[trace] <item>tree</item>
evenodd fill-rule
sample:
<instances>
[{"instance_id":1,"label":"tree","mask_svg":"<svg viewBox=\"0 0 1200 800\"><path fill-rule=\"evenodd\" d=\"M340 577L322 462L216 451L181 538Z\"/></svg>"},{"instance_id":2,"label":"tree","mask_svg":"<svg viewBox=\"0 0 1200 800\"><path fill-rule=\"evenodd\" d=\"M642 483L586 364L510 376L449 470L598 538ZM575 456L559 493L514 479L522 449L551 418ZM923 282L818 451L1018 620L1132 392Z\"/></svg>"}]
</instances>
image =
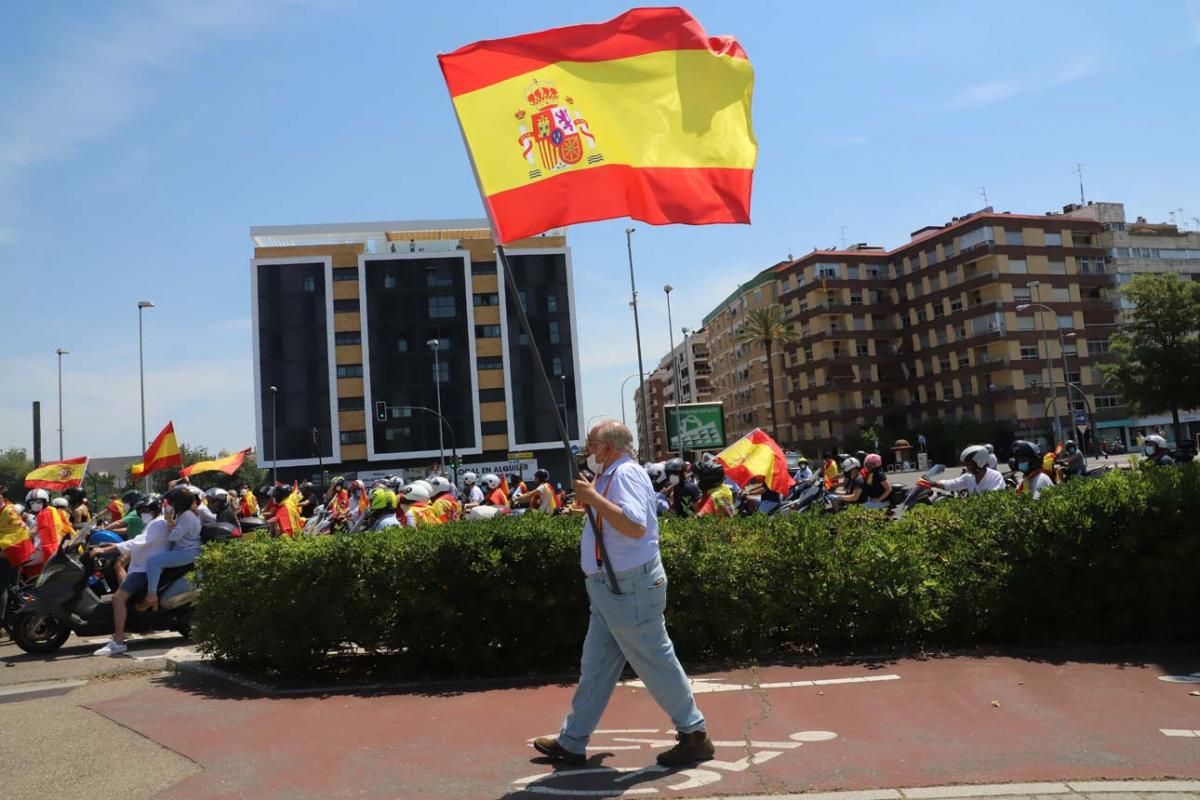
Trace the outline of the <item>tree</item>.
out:
<instances>
[{"instance_id":1,"label":"tree","mask_svg":"<svg viewBox=\"0 0 1200 800\"><path fill-rule=\"evenodd\" d=\"M11 448L0 451L0 486L7 486L10 493L9 498L21 503L25 493L24 484L25 477L35 466L28 457L25 450L18 448Z\"/></svg>"},{"instance_id":2,"label":"tree","mask_svg":"<svg viewBox=\"0 0 1200 800\"><path fill-rule=\"evenodd\" d=\"M788 322L784 308L779 303L750 311L746 316L745 321L739 330L738 339L739 343L747 345L761 343L766 351L766 360L771 423L771 436L777 439L778 424L777 419L773 351L776 346L788 344L796 339L796 334Z\"/></svg>"},{"instance_id":3,"label":"tree","mask_svg":"<svg viewBox=\"0 0 1200 800\"><path fill-rule=\"evenodd\" d=\"M1114 388L1134 413L1144 415L1169 411L1172 417L1176 442L1183 442L1179 410L1200 406L1200 284L1183 280L1174 273L1136 275L1122 290L1122 295L1134 304L1123 326L1110 337L1110 350L1116 357L1116 363L1101 365L1106 384Z\"/></svg>"}]
</instances>

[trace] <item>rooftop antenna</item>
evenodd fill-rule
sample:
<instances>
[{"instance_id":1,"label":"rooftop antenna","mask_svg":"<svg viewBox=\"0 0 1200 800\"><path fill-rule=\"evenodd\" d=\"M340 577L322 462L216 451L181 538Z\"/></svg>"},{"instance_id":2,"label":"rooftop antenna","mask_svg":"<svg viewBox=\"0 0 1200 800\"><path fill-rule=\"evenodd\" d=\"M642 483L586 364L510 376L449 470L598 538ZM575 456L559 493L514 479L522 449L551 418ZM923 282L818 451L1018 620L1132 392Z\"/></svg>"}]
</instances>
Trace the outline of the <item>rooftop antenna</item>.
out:
<instances>
[{"instance_id":1,"label":"rooftop antenna","mask_svg":"<svg viewBox=\"0 0 1200 800\"><path fill-rule=\"evenodd\" d=\"M1180 230L1186 230L1186 217L1184 211L1181 207L1177 209L1177 225Z\"/></svg>"},{"instance_id":2,"label":"rooftop antenna","mask_svg":"<svg viewBox=\"0 0 1200 800\"><path fill-rule=\"evenodd\" d=\"M985 186L978 187L979 193L982 197L984 202L984 207L987 207L989 204L987 191Z\"/></svg>"},{"instance_id":3,"label":"rooftop antenna","mask_svg":"<svg viewBox=\"0 0 1200 800\"><path fill-rule=\"evenodd\" d=\"M848 226L840 226L841 234L841 249L844 251L846 247L846 238L845 234Z\"/></svg>"},{"instance_id":4,"label":"rooftop antenna","mask_svg":"<svg viewBox=\"0 0 1200 800\"><path fill-rule=\"evenodd\" d=\"M1079 162L1075 162L1076 172L1079 178L1080 196L1080 205L1085 206L1086 204L1083 180L1083 164Z\"/></svg>"}]
</instances>

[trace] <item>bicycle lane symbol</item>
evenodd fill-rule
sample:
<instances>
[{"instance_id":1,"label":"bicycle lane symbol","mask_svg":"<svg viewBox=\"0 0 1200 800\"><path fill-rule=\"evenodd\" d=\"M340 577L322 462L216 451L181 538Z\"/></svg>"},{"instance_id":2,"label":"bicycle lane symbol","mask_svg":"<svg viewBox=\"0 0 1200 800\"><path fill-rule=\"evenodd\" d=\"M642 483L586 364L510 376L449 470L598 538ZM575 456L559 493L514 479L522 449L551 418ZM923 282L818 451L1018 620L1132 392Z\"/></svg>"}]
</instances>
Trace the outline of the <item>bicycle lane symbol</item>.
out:
<instances>
[{"instance_id":1,"label":"bicycle lane symbol","mask_svg":"<svg viewBox=\"0 0 1200 800\"><path fill-rule=\"evenodd\" d=\"M710 785L720 781L725 773L739 773L774 759L805 744L828 741L837 737L836 733L828 731L800 731L790 735L787 740L772 741L760 740L743 741L731 740L714 740L719 756L722 750L736 750L748 754L734 761L716 759L704 762L696 768L676 771L655 764L641 768L597 767L561 770L524 777L512 782L517 790L543 795L573 797L600 797L643 796L659 794L664 790L678 792ZM654 729L596 730L596 736L606 736L611 744L599 743L591 745L590 750L602 752L621 750L659 750L675 745L674 732ZM641 785L668 777L672 779L684 779L661 787Z\"/></svg>"}]
</instances>

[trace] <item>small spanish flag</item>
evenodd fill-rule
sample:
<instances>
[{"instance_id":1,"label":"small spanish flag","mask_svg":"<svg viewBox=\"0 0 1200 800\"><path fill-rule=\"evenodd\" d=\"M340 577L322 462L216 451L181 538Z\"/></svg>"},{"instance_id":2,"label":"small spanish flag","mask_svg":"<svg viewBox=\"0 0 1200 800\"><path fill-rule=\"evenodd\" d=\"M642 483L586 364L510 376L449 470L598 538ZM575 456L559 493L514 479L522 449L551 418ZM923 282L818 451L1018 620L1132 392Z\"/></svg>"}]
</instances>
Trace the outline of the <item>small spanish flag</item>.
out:
<instances>
[{"instance_id":1,"label":"small spanish flag","mask_svg":"<svg viewBox=\"0 0 1200 800\"><path fill-rule=\"evenodd\" d=\"M183 467L182 458L178 445L173 427L173 422L168 422L164 428L155 438L145 452L141 465L134 465L133 472L135 477L152 473L161 469L172 467Z\"/></svg>"},{"instance_id":2,"label":"small spanish flag","mask_svg":"<svg viewBox=\"0 0 1200 800\"><path fill-rule=\"evenodd\" d=\"M233 475L242 465L250 450L249 448L232 455L217 459L198 462L183 468L180 472L181 476L188 477L192 475L206 472L219 471L227 475Z\"/></svg>"},{"instance_id":3,"label":"small spanish flag","mask_svg":"<svg viewBox=\"0 0 1200 800\"><path fill-rule=\"evenodd\" d=\"M479 41L438 57L495 234L502 244L564 225L627 216L652 224L749 223L752 174L757 154L750 113L754 75L745 51L733 37L709 37L698 21L682 8L635 8L605 23L579 25L501 39Z\"/></svg>"},{"instance_id":4,"label":"small spanish flag","mask_svg":"<svg viewBox=\"0 0 1200 800\"><path fill-rule=\"evenodd\" d=\"M759 479L770 489L781 494L787 493L795 483L789 472L785 456L776 441L761 429L757 428L720 453L716 458L726 469L726 476L743 488L752 480Z\"/></svg>"},{"instance_id":5,"label":"small spanish flag","mask_svg":"<svg viewBox=\"0 0 1200 800\"><path fill-rule=\"evenodd\" d=\"M80 486L85 474L88 461L88 457L80 457L62 461L44 464L27 474L25 481L26 488L30 489L41 488L53 491L62 491L68 488Z\"/></svg>"}]
</instances>

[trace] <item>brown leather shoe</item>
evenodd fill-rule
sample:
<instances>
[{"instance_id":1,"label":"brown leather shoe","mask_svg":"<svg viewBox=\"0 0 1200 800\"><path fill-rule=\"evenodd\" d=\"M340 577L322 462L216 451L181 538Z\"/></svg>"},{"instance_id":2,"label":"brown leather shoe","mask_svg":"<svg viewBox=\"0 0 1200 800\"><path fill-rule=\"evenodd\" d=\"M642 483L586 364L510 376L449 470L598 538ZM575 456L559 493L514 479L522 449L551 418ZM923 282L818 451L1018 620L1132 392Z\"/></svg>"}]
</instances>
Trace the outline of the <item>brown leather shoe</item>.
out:
<instances>
[{"instance_id":1,"label":"brown leather shoe","mask_svg":"<svg viewBox=\"0 0 1200 800\"><path fill-rule=\"evenodd\" d=\"M676 768L685 767L700 762L712 759L715 753L715 748L705 729L691 733L677 733L677 743L673 748L658 755L656 760L659 765L670 768Z\"/></svg>"},{"instance_id":2,"label":"brown leather shoe","mask_svg":"<svg viewBox=\"0 0 1200 800\"><path fill-rule=\"evenodd\" d=\"M561 762L569 766L576 767L584 766L586 762L586 755L567 750L559 744L556 737L539 737L533 741L534 749L554 761Z\"/></svg>"}]
</instances>

